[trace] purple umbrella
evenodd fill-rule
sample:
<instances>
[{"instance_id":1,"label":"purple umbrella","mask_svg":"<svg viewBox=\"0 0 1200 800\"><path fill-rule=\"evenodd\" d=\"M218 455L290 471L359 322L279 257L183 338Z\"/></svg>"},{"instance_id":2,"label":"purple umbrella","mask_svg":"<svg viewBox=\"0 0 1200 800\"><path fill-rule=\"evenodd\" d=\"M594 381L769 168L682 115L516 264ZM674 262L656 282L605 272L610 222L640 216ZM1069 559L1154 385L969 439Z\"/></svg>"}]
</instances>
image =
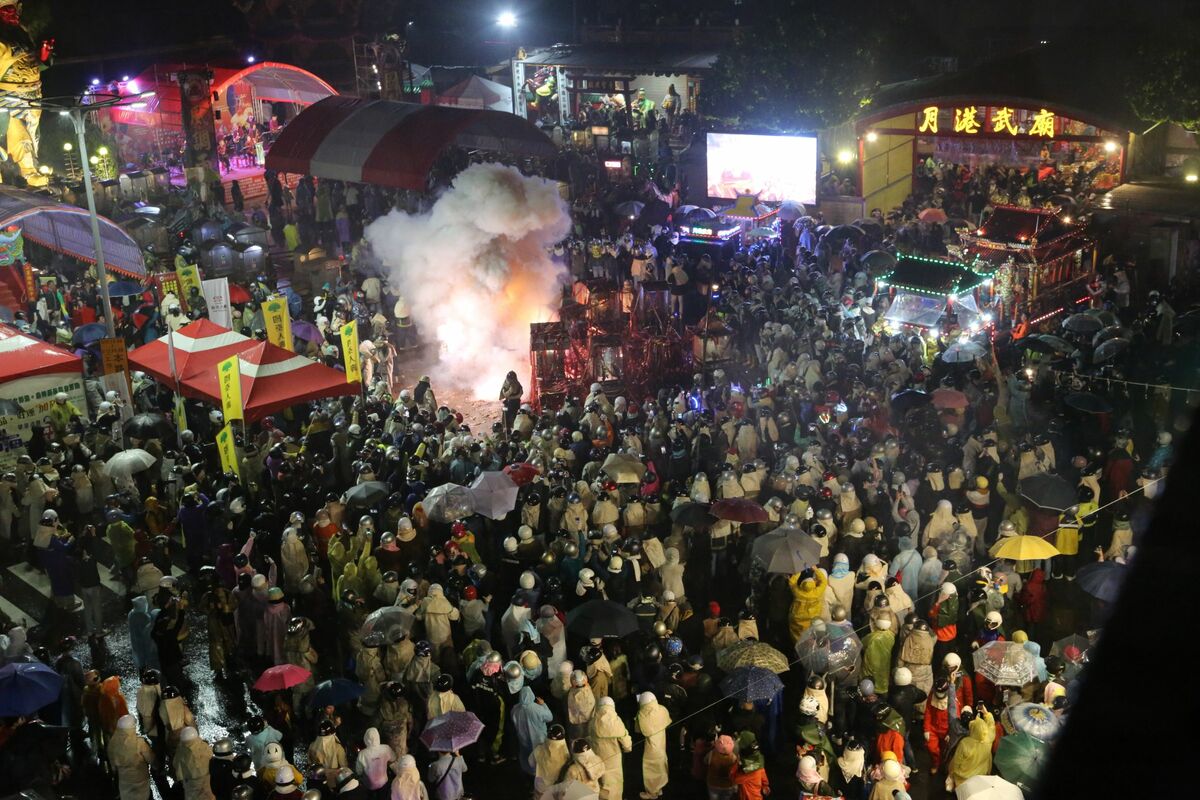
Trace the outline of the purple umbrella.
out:
<instances>
[{"instance_id":1,"label":"purple umbrella","mask_svg":"<svg viewBox=\"0 0 1200 800\"><path fill-rule=\"evenodd\" d=\"M421 741L433 752L452 752L460 750L476 742L484 727L480 720L472 712L448 712L429 721L420 736Z\"/></svg>"},{"instance_id":2,"label":"purple umbrella","mask_svg":"<svg viewBox=\"0 0 1200 800\"><path fill-rule=\"evenodd\" d=\"M319 343L324 341L324 337L316 325L311 322L304 320L291 320L291 328L293 337L309 342L315 342Z\"/></svg>"}]
</instances>

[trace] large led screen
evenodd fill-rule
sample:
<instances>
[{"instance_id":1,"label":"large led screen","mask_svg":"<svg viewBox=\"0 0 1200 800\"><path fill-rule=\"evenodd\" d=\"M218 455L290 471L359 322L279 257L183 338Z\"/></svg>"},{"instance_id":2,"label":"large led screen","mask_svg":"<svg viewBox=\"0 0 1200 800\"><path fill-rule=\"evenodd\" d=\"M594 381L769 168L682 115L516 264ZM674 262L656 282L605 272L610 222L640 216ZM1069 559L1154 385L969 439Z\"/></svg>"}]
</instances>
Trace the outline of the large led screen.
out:
<instances>
[{"instance_id":1,"label":"large led screen","mask_svg":"<svg viewBox=\"0 0 1200 800\"><path fill-rule=\"evenodd\" d=\"M815 136L777 136L719 133L707 133L707 196L714 198L735 199L738 194L757 194L759 201L770 202L792 200L802 203L815 203L818 166L817 140Z\"/></svg>"}]
</instances>

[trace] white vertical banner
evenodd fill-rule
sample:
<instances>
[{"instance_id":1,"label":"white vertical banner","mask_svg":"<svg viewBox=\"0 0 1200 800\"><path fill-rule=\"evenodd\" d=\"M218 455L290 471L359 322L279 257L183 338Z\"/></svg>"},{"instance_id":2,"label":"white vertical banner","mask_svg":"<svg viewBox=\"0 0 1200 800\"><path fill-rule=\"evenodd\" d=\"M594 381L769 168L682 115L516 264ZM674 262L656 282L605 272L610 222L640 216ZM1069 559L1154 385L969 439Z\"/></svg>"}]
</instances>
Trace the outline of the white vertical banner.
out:
<instances>
[{"instance_id":1,"label":"white vertical banner","mask_svg":"<svg viewBox=\"0 0 1200 800\"><path fill-rule=\"evenodd\" d=\"M227 328L232 328L232 318L228 278L202 280L202 289L205 300L208 306L208 317L212 322Z\"/></svg>"}]
</instances>

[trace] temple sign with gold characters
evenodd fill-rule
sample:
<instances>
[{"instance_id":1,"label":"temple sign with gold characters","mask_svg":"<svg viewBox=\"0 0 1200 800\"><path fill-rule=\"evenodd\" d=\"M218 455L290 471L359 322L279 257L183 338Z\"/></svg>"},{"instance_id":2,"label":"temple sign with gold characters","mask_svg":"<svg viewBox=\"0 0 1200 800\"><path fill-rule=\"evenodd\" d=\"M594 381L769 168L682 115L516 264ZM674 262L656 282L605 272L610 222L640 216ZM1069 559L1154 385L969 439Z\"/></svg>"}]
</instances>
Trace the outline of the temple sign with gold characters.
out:
<instances>
[{"instance_id":1,"label":"temple sign with gold characters","mask_svg":"<svg viewBox=\"0 0 1200 800\"><path fill-rule=\"evenodd\" d=\"M1023 134L1029 137L1053 139L1056 133L1056 114L1045 108L1035 110L1016 109L1009 107L993 107L968 105L946 109L938 106L926 106L921 111L917 132L935 134L946 132L939 129L947 112L953 114L952 132L956 134L976 135L985 130L995 134L1007 134L1014 137Z\"/></svg>"},{"instance_id":2,"label":"temple sign with gold characters","mask_svg":"<svg viewBox=\"0 0 1200 800\"><path fill-rule=\"evenodd\" d=\"M0 0L0 111L7 111L6 139L0 151L0 160L14 162L26 182L32 186L45 186L49 177L39 171L38 158L39 129L41 110L36 107L42 96L40 74L51 56L52 44L48 42L36 47L20 20L21 0Z\"/></svg>"}]
</instances>

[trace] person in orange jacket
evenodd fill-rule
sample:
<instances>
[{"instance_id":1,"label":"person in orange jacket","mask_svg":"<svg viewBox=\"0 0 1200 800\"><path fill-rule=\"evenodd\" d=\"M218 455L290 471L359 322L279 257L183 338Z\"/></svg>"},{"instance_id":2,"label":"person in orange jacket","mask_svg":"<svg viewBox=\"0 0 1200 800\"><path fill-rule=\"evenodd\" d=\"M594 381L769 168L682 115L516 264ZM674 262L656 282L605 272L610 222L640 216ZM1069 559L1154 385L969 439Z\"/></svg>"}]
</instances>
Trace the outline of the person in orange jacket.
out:
<instances>
[{"instance_id":1,"label":"person in orange jacket","mask_svg":"<svg viewBox=\"0 0 1200 800\"><path fill-rule=\"evenodd\" d=\"M739 800L763 800L770 792L770 788L764 760L757 744L752 744L741 753L739 763L731 768L730 776L731 780L738 789L739 795Z\"/></svg>"}]
</instances>

